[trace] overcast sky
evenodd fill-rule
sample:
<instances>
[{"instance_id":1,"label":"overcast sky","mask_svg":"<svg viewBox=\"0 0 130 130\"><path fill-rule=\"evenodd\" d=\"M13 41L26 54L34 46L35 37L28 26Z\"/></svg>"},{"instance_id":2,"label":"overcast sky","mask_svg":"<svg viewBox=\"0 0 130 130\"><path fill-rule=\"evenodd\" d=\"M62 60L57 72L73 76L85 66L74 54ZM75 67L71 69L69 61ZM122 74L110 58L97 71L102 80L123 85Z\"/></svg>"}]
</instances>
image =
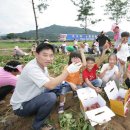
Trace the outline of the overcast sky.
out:
<instances>
[{"instance_id":1,"label":"overcast sky","mask_svg":"<svg viewBox=\"0 0 130 130\"><path fill-rule=\"evenodd\" d=\"M17 33L18 32L22 32L32 30L36 29L35 28L35 24L32 7L31 0L1 0L0 5L0 34L10 33L13 32ZM38 14L38 20L39 28L43 28L54 24L66 26L75 26L80 27L81 22L79 22L75 21L77 17L78 11L77 13L77 9L70 0L50 0L50 5L45 12L44 10L42 14ZM111 27L114 22L109 20L108 20L107 16L104 16L103 13L103 8L99 7L104 4L105 0L96 0L95 12L97 17L97 18L101 18L106 21L103 21L97 24L89 26L88 28L89 28L96 31L102 31L100 30L109 31L111 30ZM120 24L121 29L126 31L130 28L128 22L125 21ZM39 0L35 0L33 1L37 1Z\"/></svg>"}]
</instances>

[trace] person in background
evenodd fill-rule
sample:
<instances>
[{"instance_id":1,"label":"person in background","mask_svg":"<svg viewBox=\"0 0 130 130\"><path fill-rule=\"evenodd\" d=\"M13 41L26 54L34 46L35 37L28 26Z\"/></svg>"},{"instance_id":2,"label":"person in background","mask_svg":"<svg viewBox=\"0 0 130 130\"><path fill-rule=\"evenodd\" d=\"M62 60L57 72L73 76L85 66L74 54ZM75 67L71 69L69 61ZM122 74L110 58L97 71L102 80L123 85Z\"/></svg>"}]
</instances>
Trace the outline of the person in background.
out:
<instances>
[{"instance_id":1,"label":"person in background","mask_svg":"<svg viewBox=\"0 0 130 130\"><path fill-rule=\"evenodd\" d=\"M49 39L45 39L43 42L43 43L47 43L48 44L49 43Z\"/></svg>"},{"instance_id":2,"label":"person in background","mask_svg":"<svg viewBox=\"0 0 130 130\"><path fill-rule=\"evenodd\" d=\"M85 53L89 53L90 48L88 43L87 42L83 42L84 46L84 51Z\"/></svg>"},{"instance_id":3,"label":"person in background","mask_svg":"<svg viewBox=\"0 0 130 130\"><path fill-rule=\"evenodd\" d=\"M76 49L72 46L66 46L66 51L67 55L70 55L70 53L76 51Z\"/></svg>"},{"instance_id":4,"label":"person in background","mask_svg":"<svg viewBox=\"0 0 130 130\"><path fill-rule=\"evenodd\" d=\"M74 39L74 43L73 48L74 46L75 50L78 50L78 40Z\"/></svg>"},{"instance_id":5,"label":"person in background","mask_svg":"<svg viewBox=\"0 0 130 130\"><path fill-rule=\"evenodd\" d=\"M117 51L117 48L121 41L121 32L119 26L117 24L113 24L112 26L112 30L114 33L114 42L115 40L114 47L114 52L116 55Z\"/></svg>"},{"instance_id":6,"label":"person in background","mask_svg":"<svg viewBox=\"0 0 130 130\"><path fill-rule=\"evenodd\" d=\"M95 47L95 53L98 55L100 55L101 51L100 53L99 44L98 42L94 42L93 44Z\"/></svg>"},{"instance_id":7,"label":"person in background","mask_svg":"<svg viewBox=\"0 0 130 130\"><path fill-rule=\"evenodd\" d=\"M31 51L31 55L34 56L35 54L37 45L34 43L32 46Z\"/></svg>"},{"instance_id":8,"label":"person in background","mask_svg":"<svg viewBox=\"0 0 130 130\"><path fill-rule=\"evenodd\" d=\"M121 35L121 41L117 48L117 52L116 56L117 54L118 63L117 63L121 74L120 83L121 85L123 82L123 77L126 70L126 67L127 57L129 57L130 55L128 47L128 41L129 33L127 32L122 32Z\"/></svg>"},{"instance_id":9,"label":"person in background","mask_svg":"<svg viewBox=\"0 0 130 130\"><path fill-rule=\"evenodd\" d=\"M64 42L61 46L62 53L65 54L66 54L66 50L67 44L65 40Z\"/></svg>"},{"instance_id":10,"label":"person in background","mask_svg":"<svg viewBox=\"0 0 130 130\"><path fill-rule=\"evenodd\" d=\"M108 42L111 42L109 38L107 37L103 31L100 33L100 36L99 34L96 40L99 44L99 48L101 53L103 52L104 46L108 40Z\"/></svg>"},{"instance_id":11,"label":"person in background","mask_svg":"<svg viewBox=\"0 0 130 130\"><path fill-rule=\"evenodd\" d=\"M24 117L35 115L35 118L32 127L32 129L37 130L53 130L53 126L48 125L45 121L50 114L51 111L56 102L56 94L53 92L47 92L46 89L52 90L56 88L70 73L78 72L81 66L81 63L74 63L68 66L66 70L62 71L64 72L58 76L54 78L50 76L49 75L47 68L48 65L51 64L54 58L54 48L51 44L43 43L42 43L37 46L36 51L35 58L25 65L20 76L19 77L17 82L16 87L10 101L11 106L12 105L14 113L19 116Z\"/></svg>"},{"instance_id":12,"label":"person in background","mask_svg":"<svg viewBox=\"0 0 130 130\"><path fill-rule=\"evenodd\" d=\"M23 51L17 46L15 46L14 51L14 55L13 53L14 58L20 59L18 58L20 57L22 57L29 54Z\"/></svg>"},{"instance_id":13,"label":"person in background","mask_svg":"<svg viewBox=\"0 0 130 130\"><path fill-rule=\"evenodd\" d=\"M78 43L78 42L75 38L74 41L74 45L76 45L77 47Z\"/></svg>"},{"instance_id":14,"label":"person in background","mask_svg":"<svg viewBox=\"0 0 130 130\"><path fill-rule=\"evenodd\" d=\"M89 49L89 54L94 54L95 56L99 56L101 54L99 48L99 43L98 42L94 42L92 45L92 47L93 48Z\"/></svg>"},{"instance_id":15,"label":"person in background","mask_svg":"<svg viewBox=\"0 0 130 130\"><path fill-rule=\"evenodd\" d=\"M0 67L0 104L4 103L5 102L4 99L8 93L9 93L14 90L14 89L16 85L17 79L18 79L17 76L18 75L20 74L22 70L22 66L20 62L16 61L9 61L4 67Z\"/></svg>"}]
</instances>

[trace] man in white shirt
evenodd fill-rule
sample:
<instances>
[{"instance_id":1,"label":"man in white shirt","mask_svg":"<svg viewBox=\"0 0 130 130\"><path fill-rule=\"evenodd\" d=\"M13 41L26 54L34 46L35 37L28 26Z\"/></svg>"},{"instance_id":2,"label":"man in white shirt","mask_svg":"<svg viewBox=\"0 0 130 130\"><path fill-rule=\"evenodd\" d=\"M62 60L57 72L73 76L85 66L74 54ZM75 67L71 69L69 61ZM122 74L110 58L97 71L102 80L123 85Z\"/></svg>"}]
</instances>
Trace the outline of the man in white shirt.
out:
<instances>
[{"instance_id":1,"label":"man in white shirt","mask_svg":"<svg viewBox=\"0 0 130 130\"><path fill-rule=\"evenodd\" d=\"M13 94L10 102L16 115L25 117L28 116L35 114L36 115L32 126L34 130L53 130L52 126L45 126L45 120L49 115L56 101L56 97L55 93L51 92L46 92L46 88L47 89L53 90L58 85L67 77L69 73L78 72L81 66L81 63L72 64L68 66L67 70L63 71L63 73L57 77L55 78L50 77L47 70L47 66L52 63L52 62L54 58L54 49L52 45L46 43L42 43L37 46L36 51L35 59L31 60L24 68L17 82L15 90Z\"/></svg>"}]
</instances>

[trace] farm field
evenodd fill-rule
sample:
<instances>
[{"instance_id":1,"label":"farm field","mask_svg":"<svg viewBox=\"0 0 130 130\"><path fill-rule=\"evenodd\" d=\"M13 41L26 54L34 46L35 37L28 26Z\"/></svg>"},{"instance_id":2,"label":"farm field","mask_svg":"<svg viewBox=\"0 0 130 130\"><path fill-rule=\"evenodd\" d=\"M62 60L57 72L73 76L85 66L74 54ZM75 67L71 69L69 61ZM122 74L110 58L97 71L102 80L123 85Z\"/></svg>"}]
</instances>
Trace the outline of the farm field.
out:
<instances>
[{"instance_id":1,"label":"farm field","mask_svg":"<svg viewBox=\"0 0 130 130\"><path fill-rule=\"evenodd\" d=\"M67 96L65 107L65 113L59 116L57 112L58 112L58 100L50 116L48 121L54 125L55 125L56 129L57 130L94 130L94 128L90 127L89 122L84 120L84 118L81 112L80 111L80 104L78 98L74 98L72 93L68 93ZM33 119L33 117L27 118L21 118L14 115L10 105L9 106L9 101L12 94L9 94L6 98L6 103L3 105L1 106L0 104L0 130L30 130ZM95 130L130 130L130 110L127 117L116 116L109 122L103 125L99 126L99 125L95 127ZM6 62L13 59L12 53L14 46L18 45L21 48L25 48L29 49L27 50L28 52L31 47L32 43L1 43L0 41L0 49L7 49L7 51L4 51L4 52L0 50L0 66L4 66ZM53 64L48 67L49 69L50 75L54 76L54 77L60 74L68 60L68 58L63 54L57 54L59 53L55 54L55 59L53 63ZM35 57L30 55L19 59L23 64L25 64ZM109 103L107 98L105 94L103 94L103 96L107 102L107 103L109 107ZM130 105L129 108L130 109Z\"/></svg>"}]
</instances>

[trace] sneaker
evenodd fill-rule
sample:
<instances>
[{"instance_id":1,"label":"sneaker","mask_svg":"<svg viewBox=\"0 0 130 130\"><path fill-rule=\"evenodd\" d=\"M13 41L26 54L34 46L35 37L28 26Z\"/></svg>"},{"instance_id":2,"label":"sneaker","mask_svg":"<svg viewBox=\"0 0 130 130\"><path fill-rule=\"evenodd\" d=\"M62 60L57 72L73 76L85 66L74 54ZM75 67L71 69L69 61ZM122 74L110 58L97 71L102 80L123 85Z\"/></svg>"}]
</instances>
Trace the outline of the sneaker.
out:
<instances>
[{"instance_id":1,"label":"sneaker","mask_svg":"<svg viewBox=\"0 0 130 130\"><path fill-rule=\"evenodd\" d=\"M55 128L51 125L47 124L43 124L45 125L40 129L43 130L55 130Z\"/></svg>"},{"instance_id":2,"label":"sneaker","mask_svg":"<svg viewBox=\"0 0 130 130\"><path fill-rule=\"evenodd\" d=\"M75 92L74 90L73 95L75 98L78 97L76 90Z\"/></svg>"},{"instance_id":3,"label":"sneaker","mask_svg":"<svg viewBox=\"0 0 130 130\"><path fill-rule=\"evenodd\" d=\"M64 113L64 106L59 106L58 113L60 114Z\"/></svg>"}]
</instances>

